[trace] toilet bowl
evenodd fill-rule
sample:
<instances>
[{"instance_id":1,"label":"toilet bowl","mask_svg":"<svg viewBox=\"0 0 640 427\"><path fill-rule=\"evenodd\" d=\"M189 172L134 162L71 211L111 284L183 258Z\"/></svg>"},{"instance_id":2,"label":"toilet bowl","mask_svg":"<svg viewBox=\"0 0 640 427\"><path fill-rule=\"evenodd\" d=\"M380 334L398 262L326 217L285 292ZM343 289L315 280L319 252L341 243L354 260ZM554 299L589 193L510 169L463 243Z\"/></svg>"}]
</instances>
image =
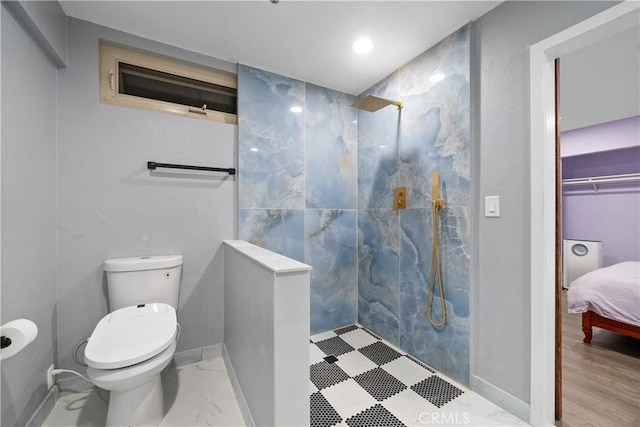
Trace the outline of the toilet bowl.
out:
<instances>
[{"instance_id":1,"label":"toilet bowl","mask_svg":"<svg viewBox=\"0 0 640 427\"><path fill-rule=\"evenodd\" d=\"M87 376L97 386L111 392L107 415L106 426L154 426L159 424L164 415L164 399L160 372L170 363L175 352L178 329L176 313L172 306L162 303L153 303L126 307L114 311L103 317L94 330L88 341L85 351L85 361L88 365Z\"/></svg>"}]
</instances>

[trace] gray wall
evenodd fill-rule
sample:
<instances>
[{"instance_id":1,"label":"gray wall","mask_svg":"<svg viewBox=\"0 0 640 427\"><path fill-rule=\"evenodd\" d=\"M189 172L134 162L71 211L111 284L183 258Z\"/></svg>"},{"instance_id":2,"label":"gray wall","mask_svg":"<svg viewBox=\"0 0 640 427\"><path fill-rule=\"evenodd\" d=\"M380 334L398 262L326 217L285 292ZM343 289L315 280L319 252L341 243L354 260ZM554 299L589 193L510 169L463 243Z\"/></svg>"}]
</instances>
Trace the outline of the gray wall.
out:
<instances>
[{"instance_id":1,"label":"gray wall","mask_svg":"<svg viewBox=\"0 0 640 427\"><path fill-rule=\"evenodd\" d=\"M182 253L185 258L178 320L184 328L177 351L223 343L223 273L221 241L236 236L236 182L231 177L159 172L150 174L145 165L148 160L231 167L236 164L236 126L99 104L98 100L98 43L102 39L233 72L235 65L77 20L69 19L68 68L57 73L55 53L67 57L66 22L60 19L58 3L36 2L11 4L12 17L2 6L2 213L2 323L21 317L31 318L39 326L39 337L18 356L2 361L2 425L23 425L46 396L46 368L55 363L56 367L75 368L70 356L75 344L88 336L99 319L108 312L107 297L102 262L106 258L147 254Z\"/></svg>"},{"instance_id":2,"label":"gray wall","mask_svg":"<svg viewBox=\"0 0 640 427\"><path fill-rule=\"evenodd\" d=\"M90 335L95 325L108 311L107 287L102 265L104 259L149 254L184 254L184 262L178 319L183 328L177 351L223 343L223 272L221 240L235 237L236 182L234 178L223 175L158 172L151 174L146 168L146 161L230 167L236 164L235 143L237 126L104 104L98 102L98 58L99 40L106 40L208 65L218 65L211 59L75 19L68 19L68 68L60 72L58 82L59 99L58 200L58 357L60 367L72 367L71 354L76 344Z\"/></svg>"},{"instance_id":3,"label":"gray wall","mask_svg":"<svg viewBox=\"0 0 640 427\"><path fill-rule=\"evenodd\" d=\"M23 425L47 394L45 371L54 362L56 327L56 233L55 226L56 184L56 68L5 8L0 6L1 14L2 99L1 192L1 235L2 253L1 324L21 317L33 320L40 330L36 340L18 354L1 362L1 426Z\"/></svg>"},{"instance_id":4,"label":"gray wall","mask_svg":"<svg viewBox=\"0 0 640 427\"><path fill-rule=\"evenodd\" d=\"M528 403L530 389L530 358L536 356L530 347L530 286L536 285L530 283L530 208L529 195L529 46L615 4L614 2L504 2L472 25L473 128L473 178L477 218L474 230L476 244L473 271L474 307L472 387L508 408L514 409L512 398ZM501 195L501 218L483 218L484 198L488 195Z\"/></svg>"},{"instance_id":5,"label":"gray wall","mask_svg":"<svg viewBox=\"0 0 640 427\"><path fill-rule=\"evenodd\" d=\"M3 2L4 6L10 11L21 25L38 45L44 54L59 68L66 65L67 53L66 15L57 1L30 1L19 0L17 1L7 1Z\"/></svg>"},{"instance_id":6,"label":"gray wall","mask_svg":"<svg viewBox=\"0 0 640 427\"><path fill-rule=\"evenodd\" d=\"M101 265L104 258L151 253L181 253L186 255L179 317L184 329L178 351L223 342L223 296L220 240L235 237L235 181L158 174L151 176L144 166L147 160L224 165L235 164L235 126L98 104L98 38L105 39L228 70L234 65L80 21L69 19L68 69L59 73L59 94L57 187L56 170L55 69L2 7L2 323L17 317L31 317L41 329L37 340L20 355L2 362L2 426L24 422L44 396L44 371L54 360L57 338L58 366L71 367L70 354L76 343L90 334L97 321L107 312L106 290ZM508 407L507 397L529 402L530 343L529 220L529 111L528 46L615 4L611 2L506 2L472 24L473 138L474 231L473 284L473 348L472 385L489 385L480 391L487 395L489 386L503 394L489 396ZM502 217L494 220L481 217L484 195L502 195ZM56 214L58 229L58 265L56 273Z\"/></svg>"}]
</instances>

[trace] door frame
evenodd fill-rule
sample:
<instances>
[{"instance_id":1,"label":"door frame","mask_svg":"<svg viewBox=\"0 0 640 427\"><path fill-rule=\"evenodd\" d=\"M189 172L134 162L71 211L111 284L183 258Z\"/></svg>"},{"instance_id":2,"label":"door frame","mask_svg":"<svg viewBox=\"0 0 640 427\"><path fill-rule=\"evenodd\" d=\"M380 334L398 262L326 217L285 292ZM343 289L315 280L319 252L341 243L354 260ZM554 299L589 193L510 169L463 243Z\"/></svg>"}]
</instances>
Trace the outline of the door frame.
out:
<instances>
[{"instance_id":1,"label":"door frame","mask_svg":"<svg viewBox=\"0 0 640 427\"><path fill-rule=\"evenodd\" d=\"M555 257L556 182L555 129L555 59L638 25L637 13L640 3L636 0L627 0L531 46L530 52L530 171L531 231L530 235L531 332L530 387L530 424L535 425L553 426L555 409Z\"/></svg>"},{"instance_id":2,"label":"door frame","mask_svg":"<svg viewBox=\"0 0 640 427\"><path fill-rule=\"evenodd\" d=\"M556 421L562 419L562 300L563 258L562 247L563 236L562 225L563 218L562 213L562 169L560 127L561 102L560 95L560 58L555 58L554 63L555 75L554 77L555 81L554 85L555 89L555 145L555 223L555 292L555 360L554 364L555 374L554 387L555 413L554 417Z\"/></svg>"}]
</instances>

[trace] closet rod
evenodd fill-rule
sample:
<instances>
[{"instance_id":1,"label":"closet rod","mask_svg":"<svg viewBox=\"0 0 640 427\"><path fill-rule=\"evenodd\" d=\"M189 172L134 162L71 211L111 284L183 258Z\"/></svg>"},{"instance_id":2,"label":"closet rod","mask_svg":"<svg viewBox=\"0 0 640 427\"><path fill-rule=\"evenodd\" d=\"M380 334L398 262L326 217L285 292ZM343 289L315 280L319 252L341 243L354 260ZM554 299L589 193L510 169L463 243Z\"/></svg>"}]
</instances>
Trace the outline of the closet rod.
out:
<instances>
[{"instance_id":1,"label":"closet rod","mask_svg":"<svg viewBox=\"0 0 640 427\"><path fill-rule=\"evenodd\" d=\"M588 185L597 184L612 183L629 182L640 181L640 173L634 173L630 174L624 174L604 176L590 177L570 179L563 179L563 185L573 186L574 185Z\"/></svg>"},{"instance_id":2,"label":"closet rod","mask_svg":"<svg viewBox=\"0 0 640 427\"><path fill-rule=\"evenodd\" d=\"M157 168L169 168L178 169L197 170L204 171L223 172L232 175L236 174L236 168L226 168L208 167L202 166L184 165L164 163L150 161L146 163L149 170L154 170Z\"/></svg>"}]
</instances>

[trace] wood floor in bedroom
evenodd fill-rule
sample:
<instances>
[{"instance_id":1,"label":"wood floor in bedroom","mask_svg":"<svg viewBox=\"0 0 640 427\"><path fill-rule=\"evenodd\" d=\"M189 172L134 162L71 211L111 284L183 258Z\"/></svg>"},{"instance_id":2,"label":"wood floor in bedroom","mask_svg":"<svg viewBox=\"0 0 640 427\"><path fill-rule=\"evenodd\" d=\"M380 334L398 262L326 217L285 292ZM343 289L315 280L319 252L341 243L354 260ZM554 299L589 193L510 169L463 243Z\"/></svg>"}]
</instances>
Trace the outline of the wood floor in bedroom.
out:
<instances>
[{"instance_id":1,"label":"wood floor in bedroom","mask_svg":"<svg viewBox=\"0 0 640 427\"><path fill-rule=\"evenodd\" d=\"M581 329L581 314L567 314L566 291L563 291L563 408L563 419L556 425L565 427L602 426L640 426L640 340L624 336L598 328L593 328L593 338L590 345L582 342L584 336Z\"/></svg>"}]
</instances>

